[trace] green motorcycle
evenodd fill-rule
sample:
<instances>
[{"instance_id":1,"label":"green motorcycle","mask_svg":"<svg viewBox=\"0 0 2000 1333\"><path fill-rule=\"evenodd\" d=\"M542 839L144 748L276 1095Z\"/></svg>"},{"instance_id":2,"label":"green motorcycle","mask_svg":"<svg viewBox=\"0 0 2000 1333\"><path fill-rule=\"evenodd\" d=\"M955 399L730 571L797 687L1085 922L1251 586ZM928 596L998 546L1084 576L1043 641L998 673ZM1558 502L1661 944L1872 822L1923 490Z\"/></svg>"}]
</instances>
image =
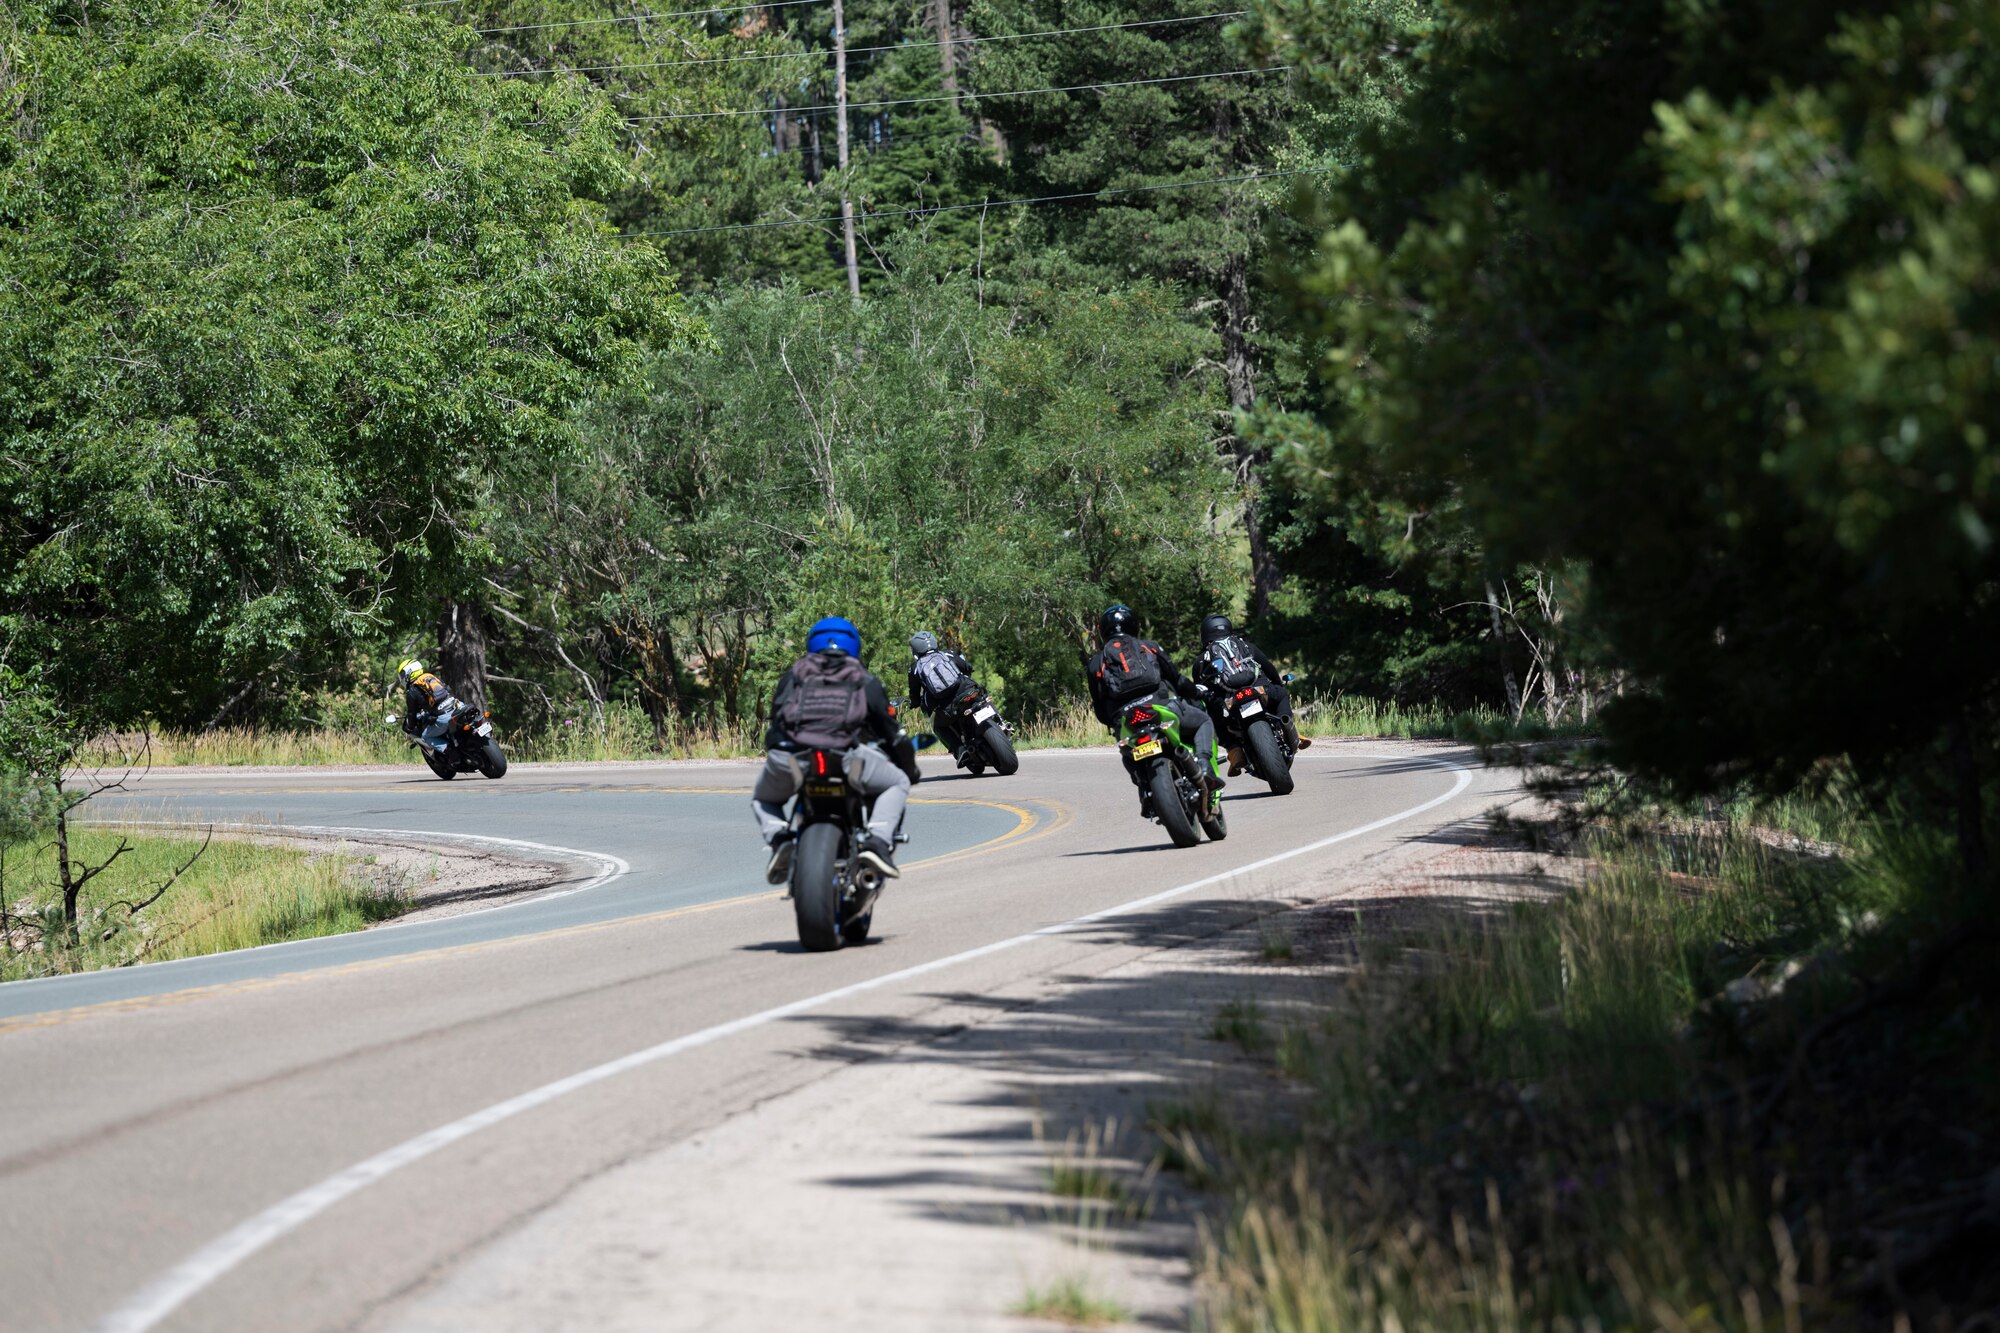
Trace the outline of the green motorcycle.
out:
<instances>
[{"instance_id":1,"label":"green motorcycle","mask_svg":"<svg viewBox=\"0 0 2000 1333\"><path fill-rule=\"evenodd\" d=\"M1124 709L1119 734L1120 746L1134 766L1146 816L1162 823L1176 847L1196 846L1204 831L1211 841L1220 841L1228 835L1219 791L1210 791L1204 781L1203 761L1182 738L1179 717L1173 710L1147 701ZM1214 755L1207 759L1212 772Z\"/></svg>"}]
</instances>

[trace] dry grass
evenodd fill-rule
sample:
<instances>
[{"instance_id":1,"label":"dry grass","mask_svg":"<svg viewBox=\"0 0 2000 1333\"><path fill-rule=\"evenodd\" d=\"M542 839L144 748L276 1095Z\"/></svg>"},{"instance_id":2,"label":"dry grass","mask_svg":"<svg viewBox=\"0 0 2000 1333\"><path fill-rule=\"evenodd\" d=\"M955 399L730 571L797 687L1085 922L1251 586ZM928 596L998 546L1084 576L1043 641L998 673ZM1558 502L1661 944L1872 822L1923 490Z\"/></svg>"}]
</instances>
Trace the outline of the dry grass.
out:
<instances>
[{"instance_id":1,"label":"dry grass","mask_svg":"<svg viewBox=\"0 0 2000 1333\"><path fill-rule=\"evenodd\" d=\"M79 906L79 943L64 947L52 849L46 845L18 845L5 849L0 869L7 914L18 922L0 947L0 979L6 980L215 953L276 942L352 931L399 914L407 905L395 887L372 883L365 865L354 857L267 846L236 840L215 839L159 900L132 918L118 904L143 898L200 848L203 835L194 831L129 836L78 825L71 830L72 854L87 864L102 862L125 840L132 848L86 888Z\"/></svg>"},{"instance_id":2,"label":"dry grass","mask_svg":"<svg viewBox=\"0 0 2000 1333\"><path fill-rule=\"evenodd\" d=\"M1854 1157L1946 1103L1967 1127L1983 1113L1938 1090L1911 1089L1912 1067L1954 1078L1966 1059L1946 1042L1917 1067L1862 1066L1826 1115L1803 1093L1781 1139L1753 1111L1772 1091L1803 1029L1844 1001L1855 981L1832 961L1868 949L1907 959L1908 946L1875 943L1870 920L1924 917L1925 886L1950 863L1920 849L1880 850L1849 860L1787 852L1741 821L1604 832L1592 846L1604 869L1567 899L1478 921L1436 919L1366 945L1313 1020L1272 1035L1253 1001L1237 1000L1216 1016L1213 1035L1267 1056L1297 1094L1281 1115L1257 1103L1228 1114L1156 1114L1162 1164L1220 1181L1231 1202L1207 1249L1208 1327L1252 1333L1331 1333L1335 1330L1769 1329L1890 1327L1893 1308L1856 1302L1857 1282L1887 1227L1911 1194L1950 1197L1956 1174L1979 1181L1991 1163L1904 1164L1947 1179L1894 1181L1896 1197L1837 1201ZM1794 822L1852 834L1854 821L1801 811ZM1985 1040L1989 1021L1961 1019L1960 1043ZM1963 992L1936 1001L1940 1015L1968 1013ZM1877 1103L1875 1125L1854 1123L1860 1099ZM1757 979L1794 974L1779 996ZM1927 1016L1909 1026L1934 1035L1938 1022Z\"/></svg>"}]
</instances>

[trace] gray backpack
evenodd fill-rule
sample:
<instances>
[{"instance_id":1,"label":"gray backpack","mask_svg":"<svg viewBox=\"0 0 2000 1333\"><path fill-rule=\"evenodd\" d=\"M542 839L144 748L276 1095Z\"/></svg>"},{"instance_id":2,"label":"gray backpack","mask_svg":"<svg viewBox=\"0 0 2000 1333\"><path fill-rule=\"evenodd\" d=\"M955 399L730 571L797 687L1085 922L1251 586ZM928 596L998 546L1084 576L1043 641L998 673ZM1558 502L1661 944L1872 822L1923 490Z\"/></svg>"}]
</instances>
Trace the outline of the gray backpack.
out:
<instances>
[{"instance_id":1,"label":"gray backpack","mask_svg":"<svg viewBox=\"0 0 2000 1333\"><path fill-rule=\"evenodd\" d=\"M927 654L916 661L912 670L933 700L945 700L950 698L961 677L961 672L952 654L939 650Z\"/></svg>"},{"instance_id":2,"label":"gray backpack","mask_svg":"<svg viewBox=\"0 0 2000 1333\"><path fill-rule=\"evenodd\" d=\"M776 716L785 734L798 745L831 750L848 750L860 742L867 718L866 683L869 675L859 661L844 654L821 653L804 656L792 665L793 688L780 705Z\"/></svg>"}]
</instances>

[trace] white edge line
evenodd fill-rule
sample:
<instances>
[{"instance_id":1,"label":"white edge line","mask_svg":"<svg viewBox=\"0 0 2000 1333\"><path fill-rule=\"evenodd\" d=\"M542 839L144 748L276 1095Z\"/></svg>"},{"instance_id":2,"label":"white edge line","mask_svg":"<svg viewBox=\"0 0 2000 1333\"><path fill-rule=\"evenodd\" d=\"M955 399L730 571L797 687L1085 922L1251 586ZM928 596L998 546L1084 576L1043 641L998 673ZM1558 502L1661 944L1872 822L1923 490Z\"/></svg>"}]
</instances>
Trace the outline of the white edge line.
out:
<instances>
[{"instance_id":1,"label":"white edge line","mask_svg":"<svg viewBox=\"0 0 2000 1333\"><path fill-rule=\"evenodd\" d=\"M1149 907L1402 822L1456 798L1471 782L1471 769L1421 756L1380 756L1412 759L1457 773L1450 791L1400 812L1284 852L1070 920L810 996L662 1042L543 1085L433 1129L364 1160L278 1202L225 1233L149 1283L95 1325L95 1333L144 1333L248 1258L344 1200L397 1171L474 1134L577 1091L675 1055L845 999Z\"/></svg>"},{"instance_id":2,"label":"white edge line","mask_svg":"<svg viewBox=\"0 0 2000 1333\"><path fill-rule=\"evenodd\" d=\"M248 824L229 828L251 836L281 838L288 832L312 835L378 835L387 840L424 838L503 845L559 854L598 864L598 874L574 888L539 894L496 905L423 921L391 921L364 931L286 941L144 964L146 975L181 965L203 963L260 952L293 949L405 927L433 926L494 912L550 901L595 889L630 872L629 862L615 855L521 840L454 832L352 827ZM157 827L174 821L143 820L93 820L75 827ZM63 979L49 976L2 983L7 986L35 986ZM80 973L67 976L87 976L93 974Z\"/></svg>"}]
</instances>

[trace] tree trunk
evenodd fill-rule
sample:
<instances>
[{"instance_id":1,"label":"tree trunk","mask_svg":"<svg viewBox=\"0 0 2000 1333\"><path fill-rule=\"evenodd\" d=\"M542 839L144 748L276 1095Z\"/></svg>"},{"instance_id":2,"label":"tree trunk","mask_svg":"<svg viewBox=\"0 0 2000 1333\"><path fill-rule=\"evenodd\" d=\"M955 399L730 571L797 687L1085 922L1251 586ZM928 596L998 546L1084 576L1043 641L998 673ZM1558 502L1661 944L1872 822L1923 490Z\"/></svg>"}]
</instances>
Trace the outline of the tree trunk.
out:
<instances>
[{"instance_id":1,"label":"tree trunk","mask_svg":"<svg viewBox=\"0 0 2000 1333\"><path fill-rule=\"evenodd\" d=\"M1222 274L1222 350L1226 391L1233 414L1248 413L1256 404L1255 367L1250 339L1251 319L1247 255L1234 255L1226 262ZM1251 563L1252 586L1249 611L1252 617L1266 616L1283 577L1271 552L1257 513L1258 484L1257 471L1266 456L1243 439L1232 419L1230 444L1235 460Z\"/></svg>"},{"instance_id":2,"label":"tree trunk","mask_svg":"<svg viewBox=\"0 0 2000 1333\"><path fill-rule=\"evenodd\" d=\"M1519 725L1524 711L1524 703L1520 687L1511 667L1509 652L1509 638L1497 592L1489 578L1485 584L1493 632L1511 721Z\"/></svg>"},{"instance_id":3,"label":"tree trunk","mask_svg":"<svg viewBox=\"0 0 2000 1333\"><path fill-rule=\"evenodd\" d=\"M77 925L78 901L82 883L73 873L67 829L67 811L59 809L56 816L54 838L57 861L58 877L63 899L63 912L68 944L74 945L78 940Z\"/></svg>"},{"instance_id":4,"label":"tree trunk","mask_svg":"<svg viewBox=\"0 0 2000 1333\"><path fill-rule=\"evenodd\" d=\"M438 671L448 687L463 701L482 712L486 709L488 696L487 637L484 613L476 604L453 600L446 603L438 623Z\"/></svg>"},{"instance_id":5,"label":"tree trunk","mask_svg":"<svg viewBox=\"0 0 2000 1333\"><path fill-rule=\"evenodd\" d=\"M955 35L952 12L952 0L930 0L931 22L938 38L943 89L951 99L952 110L957 111L958 84L956 69L955 48L952 43Z\"/></svg>"}]
</instances>

